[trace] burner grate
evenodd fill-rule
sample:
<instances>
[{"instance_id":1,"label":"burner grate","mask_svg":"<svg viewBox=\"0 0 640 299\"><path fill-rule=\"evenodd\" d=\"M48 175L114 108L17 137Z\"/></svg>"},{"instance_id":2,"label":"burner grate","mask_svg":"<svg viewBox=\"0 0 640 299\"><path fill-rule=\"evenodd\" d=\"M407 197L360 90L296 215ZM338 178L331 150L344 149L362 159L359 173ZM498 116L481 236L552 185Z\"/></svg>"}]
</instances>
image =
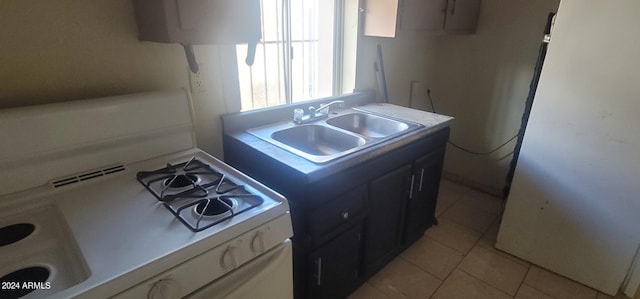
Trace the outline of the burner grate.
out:
<instances>
[{"instance_id":1,"label":"burner grate","mask_svg":"<svg viewBox=\"0 0 640 299\"><path fill-rule=\"evenodd\" d=\"M193 157L189 161L175 165L169 164L164 168L153 171L142 171L137 173L137 180L150 192L182 223L194 232L198 232L228 220L239 214L247 211L262 204L263 200L260 196L252 194L242 185L236 184L221 173L216 171L207 164ZM198 209L205 210L214 204L220 213L211 216L197 212Z\"/></svg>"},{"instance_id":2,"label":"burner grate","mask_svg":"<svg viewBox=\"0 0 640 299\"><path fill-rule=\"evenodd\" d=\"M245 212L257 206L261 205L263 201L261 197L253 194L238 194L236 195L225 195L209 198L202 198L180 206L175 206L170 203L163 203L166 208L182 223L194 232L199 232L218 224L226 221L241 213ZM201 204L208 205L217 200L227 210L220 214L223 216L210 218L201 213L194 217L188 217L188 215L194 211ZM224 202L231 200L241 200L244 204L243 208L236 210L232 209L230 205Z\"/></svg>"},{"instance_id":3,"label":"burner grate","mask_svg":"<svg viewBox=\"0 0 640 299\"><path fill-rule=\"evenodd\" d=\"M144 185L157 199L163 202L168 202L178 198L192 195L198 197L204 197L208 196L208 188L218 185L224 179L224 175L216 171L207 164L193 157L189 161L176 165L169 164L164 168L153 171L144 171L138 172L136 176L138 181Z\"/></svg>"}]
</instances>

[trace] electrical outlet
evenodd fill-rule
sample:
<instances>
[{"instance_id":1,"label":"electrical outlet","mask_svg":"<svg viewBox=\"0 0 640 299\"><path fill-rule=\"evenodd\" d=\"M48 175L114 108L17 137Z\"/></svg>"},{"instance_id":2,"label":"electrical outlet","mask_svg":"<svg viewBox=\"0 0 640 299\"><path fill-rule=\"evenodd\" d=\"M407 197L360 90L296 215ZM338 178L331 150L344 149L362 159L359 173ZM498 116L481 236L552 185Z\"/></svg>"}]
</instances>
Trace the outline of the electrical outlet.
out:
<instances>
[{"instance_id":1,"label":"electrical outlet","mask_svg":"<svg viewBox=\"0 0 640 299\"><path fill-rule=\"evenodd\" d=\"M199 71L196 73L189 71L190 77L191 92L194 94L204 93L206 92L205 75L204 77L205 70L202 65L199 65Z\"/></svg>"}]
</instances>

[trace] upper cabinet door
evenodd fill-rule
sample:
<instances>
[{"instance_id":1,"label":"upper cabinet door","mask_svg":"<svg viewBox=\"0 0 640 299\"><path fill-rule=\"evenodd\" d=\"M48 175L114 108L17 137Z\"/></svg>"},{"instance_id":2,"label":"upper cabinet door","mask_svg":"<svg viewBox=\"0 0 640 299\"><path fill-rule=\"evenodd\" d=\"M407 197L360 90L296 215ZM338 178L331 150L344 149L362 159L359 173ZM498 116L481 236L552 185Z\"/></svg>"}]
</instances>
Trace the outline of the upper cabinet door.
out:
<instances>
[{"instance_id":1,"label":"upper cabinet door","mask_svg":"<svg viewBox=\"0 0 640 299\"><path fill-rule=\"evenodd\" d=\"M257 43L261 37L260 0L134 0L134 4L140 40L163 42L174 42L186 44L220 44Z\"/></svg>"},{"instance_id":2,"label":"upper cabinet door","mask_svg":"<svg viewBox=\"0 0 640 299\"><path fill-rule=\"evenodd\" d=\"M398 6L398 0L366 0L365 4L364 19L364 35L370 36L389 37L395 37L397 24Z\"/></svg>"},{"instance_id":3,"label":"upper cabinet door","mask_svg":"<svg viewBox=\"0 0 640 299\"><path fill-rule=\"evenodd\" d=\"M445 21L445 13L447 6L447 0L404 0L402 6L401 25L401 29L407 31L441 32L444 27Z\"/></svg>"},{"instance_id":4,"label":"upper cabinet door","mask_svg":"<svg viewBox=\"0 0 640 299\"><path fill-rule=\"evenodd\" d=\"M479 14L481 0L403 0L401 6L400 29L406 31L412 31L442 33L475 33Z\"/></svg>"},{"instance_id":5,"label":"upper cabinet door","mask_svg":"<svg viewBox=\"0 0 640 299\"><path fill-rule=\"evenodd\" d=\"M444 28L445 32L456 33L475 33L477 26L481 0L448 0L446 11L446 20L444 24Z\"/></svg>"}]
</instances>

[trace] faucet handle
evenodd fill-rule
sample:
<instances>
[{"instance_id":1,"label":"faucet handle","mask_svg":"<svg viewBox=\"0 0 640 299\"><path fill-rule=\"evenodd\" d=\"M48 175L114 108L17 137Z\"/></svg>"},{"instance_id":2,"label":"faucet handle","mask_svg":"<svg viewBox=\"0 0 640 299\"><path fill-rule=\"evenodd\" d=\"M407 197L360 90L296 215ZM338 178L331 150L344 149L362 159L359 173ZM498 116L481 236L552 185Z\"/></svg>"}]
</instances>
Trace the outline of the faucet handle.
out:
<instances>
[{"instance_id":1,"label":"faucet handle","mask_svg":"<svg viewBox=\"0 0 640 299\"><path fill-rule=\"evenodd\" d=\"M320 109L318 111L318 113L325 115L328 115L329 113L330 108L331 104L329 104L323 103L325 104L320 104L318 108L316 109Z\"/></svg>"},{"instance_id":2,"label":"faucet handle","mask_svg":"<svg viewBox=\"0 0 640 299\"><path fill-rule=\"evenodd\" d=\"M301 122L304 115L304 110L299 108L295 109L294 110L294 114L293 121L297 123Z\"/></svg>"}]
</instances>

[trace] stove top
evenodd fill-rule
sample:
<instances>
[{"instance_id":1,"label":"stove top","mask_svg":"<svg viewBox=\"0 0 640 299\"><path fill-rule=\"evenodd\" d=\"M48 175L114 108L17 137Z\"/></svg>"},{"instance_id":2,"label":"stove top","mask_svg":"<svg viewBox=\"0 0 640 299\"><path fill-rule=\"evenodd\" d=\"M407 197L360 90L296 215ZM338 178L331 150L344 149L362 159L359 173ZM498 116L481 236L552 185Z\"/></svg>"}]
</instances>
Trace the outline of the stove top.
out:
<instances>
[{"instance_id":1,"label":"stove top","mask_svg":"<svg viewBox=\"0 0 640 299\"><path fill-rule=\"evenodd\" d=\"M151 171L139 171L136 176L138 181L161 202L177 219L194 232L198 232L230 219L236 215L258 206L264 202L261 196L253 194L246 189L244 185L238 184L210 165L194 157L187 161L176 165L168 164L163 168Z\"/></svg>"},{"instance_id":2,"label":"stove top","mask_svg":"<svg viewBox=\"0 0 640 299\"><path fill-rule=\"evenodd\" d=\"M258 229L288 236L292 234L286 198L196 147L193 107L187 91L177 90L136 94L0 110L0 139L12 141L0 145L0 228L35 228L30 235L0 248L0 276L32 270L44 265L50 272L51 290L35 290L27 296L62 298L82 297L91 298L106 298L177 266ZM70 253L75 254L74 262L68 260ZM277 221L278 225L271 231L271 225Z\"/></svg>"}]
</instances>

